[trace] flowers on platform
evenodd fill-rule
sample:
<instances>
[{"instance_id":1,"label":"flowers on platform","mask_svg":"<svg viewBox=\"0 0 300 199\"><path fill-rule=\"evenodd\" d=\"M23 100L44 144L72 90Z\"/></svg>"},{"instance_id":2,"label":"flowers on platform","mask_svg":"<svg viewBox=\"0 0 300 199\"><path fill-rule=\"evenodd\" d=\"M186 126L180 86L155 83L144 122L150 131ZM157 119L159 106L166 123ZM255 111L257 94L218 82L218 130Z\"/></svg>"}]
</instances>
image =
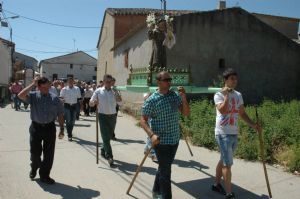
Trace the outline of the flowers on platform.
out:
<instances>
[{"instance_id":1,"label":"flowers on platform","mask_svg":"<svg viewBox=\"0 0 300 199\"><path fill-rule=\"evenodd\" d=\"M149 28L152 26L155 26L156 22L156 18L154 13L150 13L147 17L146 21L148 29Z\"/></svg>"}]
</instances>

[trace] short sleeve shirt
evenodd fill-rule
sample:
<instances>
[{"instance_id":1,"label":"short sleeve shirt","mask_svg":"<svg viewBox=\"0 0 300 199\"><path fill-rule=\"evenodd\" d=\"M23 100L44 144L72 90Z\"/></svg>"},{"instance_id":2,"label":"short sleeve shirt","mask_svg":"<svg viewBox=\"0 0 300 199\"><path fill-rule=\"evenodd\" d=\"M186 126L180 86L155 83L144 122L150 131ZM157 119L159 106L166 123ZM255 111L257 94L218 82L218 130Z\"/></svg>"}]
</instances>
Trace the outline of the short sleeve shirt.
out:
<instances>
[{"instance_id":1,"label":"short sleeve shirt","mask_svg":"<svg viewBox=\"0 0 300 199\"><path fill-rule=\"evenodd\" d=\"M75 104L77 103L77 99L80 98L81 98L81 94L80 90L77 86L73 86L71 89L69 86L67 86L63 88L60 93L60 97L62 97L63 98L65 103L71 104Z\"/></svg>"},{"instance_id":2,"label":"short sleeve shirt","mask_svg":"<svg viewBox=\"0 0 300 199\"><path fill-rule=\"evenodd\" d=\"M31 109L30 107L30 112L31 120L35 122L44 124L47 123L53 122L59 115L63 114L64 109L62 103L59 98L52 93L50 93L47 95L43 95L38 91L33 91L29 93L28 103L29 102Z\"/></svg>"},{"instance_id":3,"label":"short sleeve shirt","mask_svg":"<svg viewBox=\"0 0 300 199\"><path fill-rule=\"evenodd\" d=\"M116 98L111 88L110 90L105 89L105 87L100 87L102 88L98 88L93 94L91 98L91 101L99 100L98 108L98 112L104 114L116 114L116 104L117 106Z\"/></svg>"},{"instance_id":4,"label":"short sleeve shirt","mask_svg":"<svg viewBox=\"0 0 300 199\"><path fill-rule=\"evenodd\" d=\"M173 91L168 92L168 93L163 95L156 91L144 102L142 109L142 115L149 117L149 124L152 131L160 137L160 143L164 145L170 145L177 144L180 138L179 119L180 114L179 112L179 108L182 104L182 99L178 94Z\"/></svg>"},{"instance_id":5,"label":"short sleeve shirt","mask_svg":"<svg viewBox=\"0 0 300 199\"><path fill-rule=\"evenodd\" d=\"M216 115L216 120L215 133L216 135L223 134L238 134L238 118L240 106L244 104L243 99L241 93L238 92L234 90L234 91L229 93L229 110L226 114L222 114L216 109L217 114ZM214 98L215 106L224 102L224 96L222 92L217 92L214 96Z\"/></svg>"}]
</instances>

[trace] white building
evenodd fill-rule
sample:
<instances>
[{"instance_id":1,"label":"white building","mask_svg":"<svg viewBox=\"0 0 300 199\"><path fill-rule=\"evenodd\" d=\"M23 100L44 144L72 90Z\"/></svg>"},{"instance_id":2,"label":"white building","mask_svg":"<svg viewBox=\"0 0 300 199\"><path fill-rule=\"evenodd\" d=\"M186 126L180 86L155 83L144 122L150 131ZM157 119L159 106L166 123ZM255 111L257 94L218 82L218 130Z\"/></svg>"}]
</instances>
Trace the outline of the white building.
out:
<instances>
[{"instance_id":1,"label":"white building","mask_svg":"<svg viewBox=\"0 0 300 199\"><path fill-rule=\"evenodd\" d=\"M12 53L14 52L14 48L15 44L9 41L0 38L0 98L2 99L6 96L9 83L10 79L12 76Z\"/></svg>"},{"instance_id":2,"label":"white building","mask_svg":"<svg viewBox=\"0 0 300 199\"><path fill-rule=\"evenodd\" d=\"M65 55L56 57L43 60L40 61L39 66L39 71L42 77L46 77L50 80L60 79L70 77L83 81L89 81L96 80L97 60L93 57L81 51L76 52Z\"/></svg>"}]
</instances>

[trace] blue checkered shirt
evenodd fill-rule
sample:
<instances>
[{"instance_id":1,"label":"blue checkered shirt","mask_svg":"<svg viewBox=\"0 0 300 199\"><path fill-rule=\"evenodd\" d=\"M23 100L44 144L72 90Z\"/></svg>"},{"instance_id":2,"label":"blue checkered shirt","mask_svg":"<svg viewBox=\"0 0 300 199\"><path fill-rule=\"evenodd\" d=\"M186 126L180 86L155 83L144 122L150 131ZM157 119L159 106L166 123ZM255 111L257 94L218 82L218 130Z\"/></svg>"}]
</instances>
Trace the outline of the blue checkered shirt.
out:
<instances>
[{"instance_id":1,"label":"blue checkered shirt","mask_svg":"<svg viewBox=\"0 0 300 199\"><path fill-rule=\"evenodd\" d=\"M169 91L167 94L163 95L156 91L145 101L142 110L142 115L150 117L149 124L152 131L160 137L160 144L167 145L173 145L178 143L180 138L179 119L179 108L182 104L181 98L178 94L173 91Z\"/></svg>"}]
</instances>

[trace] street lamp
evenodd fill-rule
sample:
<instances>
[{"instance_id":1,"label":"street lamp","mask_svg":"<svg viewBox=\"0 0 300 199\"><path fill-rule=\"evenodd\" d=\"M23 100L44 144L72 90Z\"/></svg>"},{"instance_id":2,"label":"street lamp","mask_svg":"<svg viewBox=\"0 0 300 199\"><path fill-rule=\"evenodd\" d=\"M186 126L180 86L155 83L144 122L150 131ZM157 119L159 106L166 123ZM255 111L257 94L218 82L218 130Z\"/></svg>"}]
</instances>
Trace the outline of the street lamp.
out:
<instances>
[{"instance_id":1,"label":"street lamp","mask_svg":"<svg viewBox=\"0 0 300 199\"><path fill-rule=\"evenodd\" d=\"M8 27L8 22L7 21L3 21L1 20L14 19L19 18L19 16L18 15L10 17L2 18L0 16L1 26L6 27ZM9 27L10 31L10 39L12 43L12 27L11 26Z\"/></svg>"}]
</instances>

